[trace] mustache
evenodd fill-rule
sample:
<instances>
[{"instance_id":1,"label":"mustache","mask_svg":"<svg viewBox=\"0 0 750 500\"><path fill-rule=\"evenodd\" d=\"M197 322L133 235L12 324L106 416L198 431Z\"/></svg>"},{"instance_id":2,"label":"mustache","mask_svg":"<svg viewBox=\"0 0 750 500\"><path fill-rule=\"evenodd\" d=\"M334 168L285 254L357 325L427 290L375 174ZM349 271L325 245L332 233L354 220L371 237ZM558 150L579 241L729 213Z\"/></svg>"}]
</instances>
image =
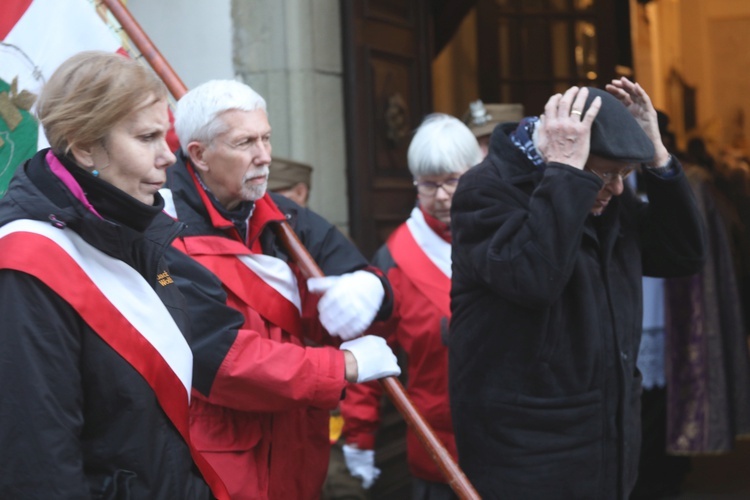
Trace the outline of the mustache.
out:
<instances>
[{"instance_id":1,"label":"mustache","mask_svg":"<svg viewBox=\"0 0 750 500\"><path fill-rule=\"evenodd\" d=\"M254 169L246 173L243 178L243 181L247 181L255 177L262 176L268 176L270 171L269 166L265 164L265 166Z\"/></svg>"}]
</instances>

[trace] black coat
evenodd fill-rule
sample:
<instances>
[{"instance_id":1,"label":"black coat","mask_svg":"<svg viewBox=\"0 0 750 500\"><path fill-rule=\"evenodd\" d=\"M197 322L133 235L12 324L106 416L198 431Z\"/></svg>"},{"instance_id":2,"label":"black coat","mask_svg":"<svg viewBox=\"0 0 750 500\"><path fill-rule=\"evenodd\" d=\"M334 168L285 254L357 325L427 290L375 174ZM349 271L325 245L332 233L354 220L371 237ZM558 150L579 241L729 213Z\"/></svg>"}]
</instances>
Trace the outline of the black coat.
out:
<instances>
[{"instance_id":1,"label":"black coat","mask_svg":"<svg viewBox=\"0 0 750 500\"><path fill-rule=\"evenodd\" d=\"M453 249L452 317L449 341L449 373L451 404L460 464L483 498L534 499L626 499L635 481L640 446L640 375L635 365L641 334L642 298L641 275L672 276L698 272L704 260L704 234L691 192L679 165L675 176L665 179L648 172L644 177L650 205L644 204L628 190L611 202L599 218L589 214L602 182L596 175L554 162L539 170L506 137L513 125L494 131L489 157L462 177L452 205Z\"/></svg>"},{"instance_id":2,"label":"black coat","mask_svg":"<svg viewBox=\"0 0 750 500\"><path fill-rule=\"evenodd\" d=\"M0 379L4 382L0 401L0 498L48 499L57 498L209 499L211 493L194 465L186 443L161 408L151 387L137 371L95 333L72 307L37 278L12 270L0 270ZM46 165L43 150L18 170L0 204L0 226L20 218L50 222L51 217L67 225L91 245L133 267L151 284L182 331L187 331L184 301L176 286L159 285L156 276L166 270L163 252L182 227L157 209L146 233L96 217L73 197ZM126 217L138 208L123 197L121 209Z\"/></svg>"}]
</instances>

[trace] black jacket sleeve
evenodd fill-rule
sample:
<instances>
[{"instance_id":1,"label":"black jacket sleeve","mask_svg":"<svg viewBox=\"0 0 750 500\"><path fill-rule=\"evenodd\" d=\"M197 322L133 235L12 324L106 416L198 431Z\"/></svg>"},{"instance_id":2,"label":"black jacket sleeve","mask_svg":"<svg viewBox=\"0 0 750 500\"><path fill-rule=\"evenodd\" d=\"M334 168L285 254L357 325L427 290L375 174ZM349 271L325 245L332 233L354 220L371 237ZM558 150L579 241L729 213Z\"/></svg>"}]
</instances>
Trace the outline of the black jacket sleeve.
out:
<instances>
[{"instance_id":1,"label":"black jacket sleeve","mask_svg":"<svg viewBox=\"0 0 750 500\"><path fill-rule=\"evenodd\" d=\"M707 254L707 239L704 221L699 211L695 198L684 171L678 163L674 167L679 170L675 175L664 178L653 172L645 170L643 178L649 201L641 218L643 274L647 276L670 277L691 275L700 271L705 262Z\"/></svg>"},{"instance_id":2,"label":"black jacket sleeve","mask_svg":"<svg viewBox=\"0 0 750 500\"><path fill-rule=\"evenodd\" d=\"M602 183L592 174L565 165L553 163L548 165L538 183L533 185L530 194L518 183L509 182L501 178L495 165L486 162L470 170L462 178L452 204L453 250L453 264L472 270L473 279L507 300L526 306L545 306L557 300L567 283L577 257L584 225Z\"/></svg>"}]
</instances>

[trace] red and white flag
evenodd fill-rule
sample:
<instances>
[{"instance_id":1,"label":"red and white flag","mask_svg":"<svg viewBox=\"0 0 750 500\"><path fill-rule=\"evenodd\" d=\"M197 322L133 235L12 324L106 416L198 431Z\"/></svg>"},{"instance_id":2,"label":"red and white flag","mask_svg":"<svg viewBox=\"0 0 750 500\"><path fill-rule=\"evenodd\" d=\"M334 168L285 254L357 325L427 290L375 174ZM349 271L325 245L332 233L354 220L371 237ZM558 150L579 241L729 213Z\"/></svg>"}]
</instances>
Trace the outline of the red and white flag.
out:
<instances>
[{"instance_id":1,"label":"red and white flag","mask_svg":"<svg viewBox=\"0 0 750 500\"><path fill-rule=\"evenodd\" d=\"M121 51L122 41L103 20L90 0L3 0L2 13L0 17L0 197L4 193L14 169L23 161L48 144L33 115L34 101L45 81L62 62L77 52L88 50Z\"/></svg>"}]
</instances>

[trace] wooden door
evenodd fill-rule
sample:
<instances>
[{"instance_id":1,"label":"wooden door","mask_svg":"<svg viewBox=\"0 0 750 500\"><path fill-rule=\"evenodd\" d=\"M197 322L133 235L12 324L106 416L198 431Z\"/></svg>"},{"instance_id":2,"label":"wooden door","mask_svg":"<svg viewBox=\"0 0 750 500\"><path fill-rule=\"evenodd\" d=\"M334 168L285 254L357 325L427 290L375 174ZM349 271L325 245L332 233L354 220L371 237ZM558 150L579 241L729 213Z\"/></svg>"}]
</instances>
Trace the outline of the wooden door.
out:
<instances>
[{"instance_id":1,"label":"wooden door","mask_svg":"<svg viewBox=\"0 0 750 500\"><path fill-rule=\"evenodd\" d=\"M430 43L430 13L427 0L342 0L343 45L345 78L349 212L351 236L366 256L370 258L395 227L406 219L415 202L415 193L407 166L406 153L413 131L432 107L430 73L432 54Z\"/></svg>"}]
</instances>

